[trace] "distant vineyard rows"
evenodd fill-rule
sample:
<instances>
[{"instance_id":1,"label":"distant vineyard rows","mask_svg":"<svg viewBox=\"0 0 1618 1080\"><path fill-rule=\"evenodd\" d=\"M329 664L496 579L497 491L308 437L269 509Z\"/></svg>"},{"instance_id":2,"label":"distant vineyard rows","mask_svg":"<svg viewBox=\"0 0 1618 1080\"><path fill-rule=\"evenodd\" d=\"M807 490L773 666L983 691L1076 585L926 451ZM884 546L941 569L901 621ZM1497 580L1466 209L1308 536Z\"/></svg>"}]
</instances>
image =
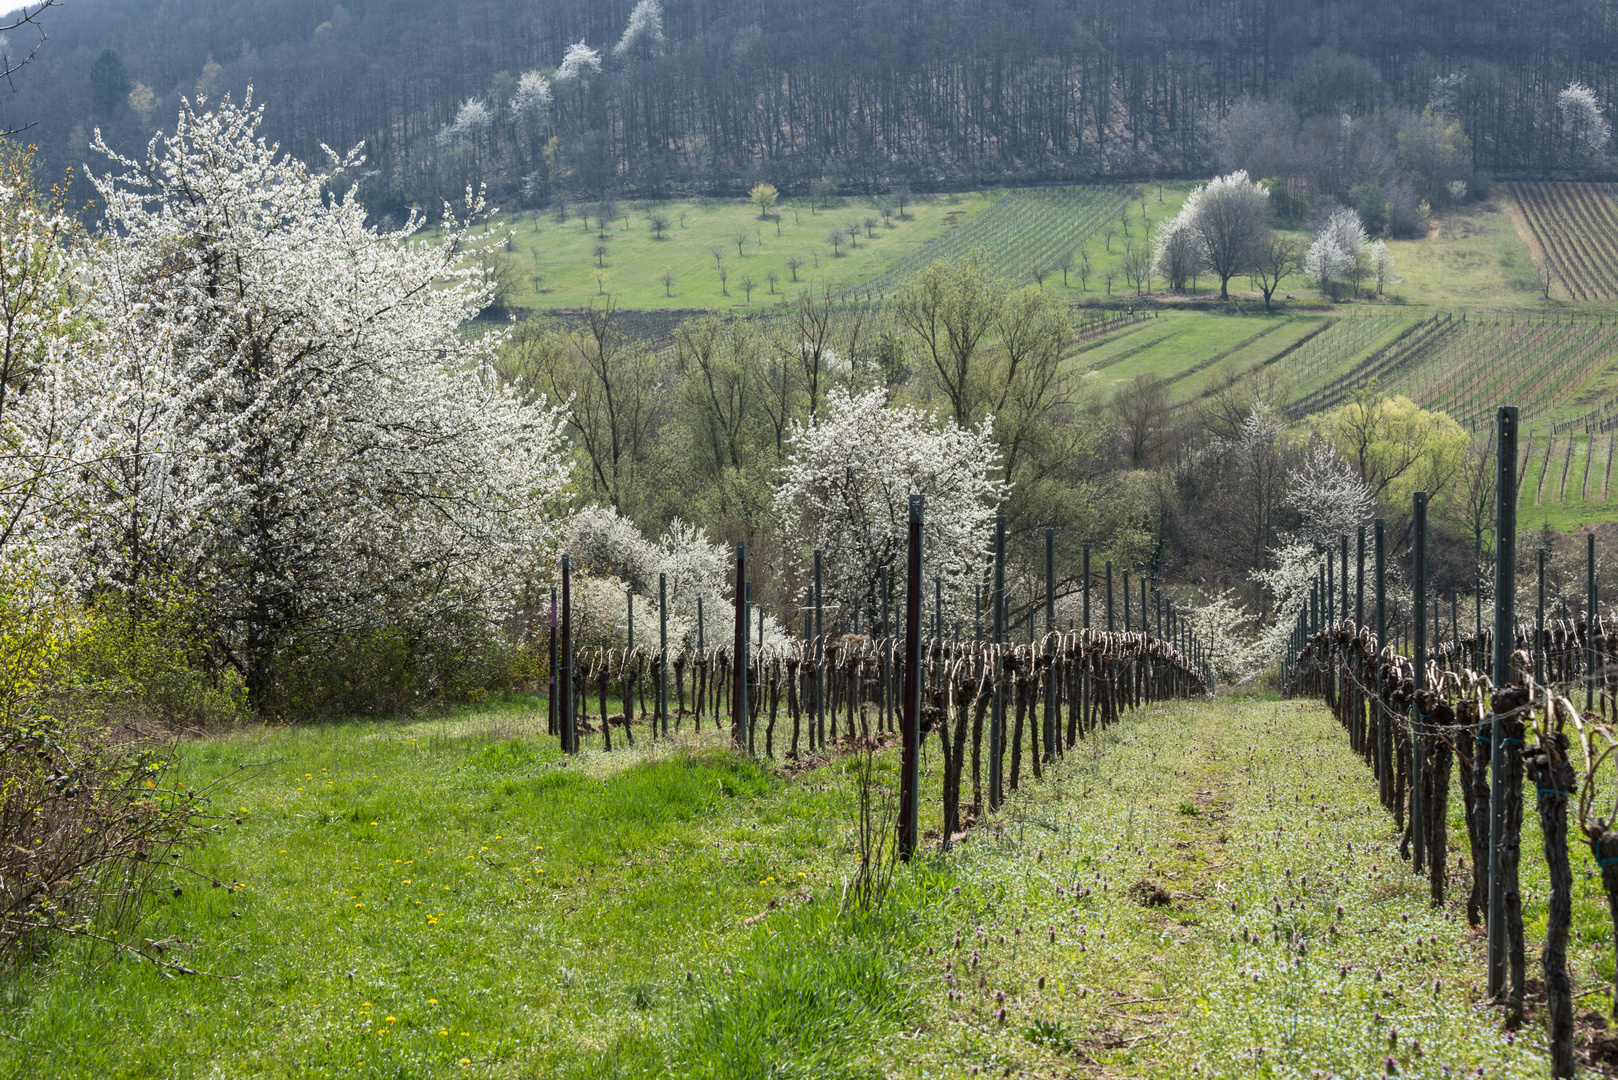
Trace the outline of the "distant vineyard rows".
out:
<instances>
[{"instance_id":1,"label":"distant vineyard rows","mask_svg":"<svg viewBox=\"0 0 1618 1080\"><path fill-rule=\"evenodd\" d=\"M1555 281L1576 301L1594 301L1618 298L1618 208L1601 185L1569 182L1541 182L1510 184L1509 189L1520 206L1529 229L1540 250L1541 268L1549 257Z\"/></svg>"},{"instance_id":2,"label":"distant vineyard rows","mask_svg":"<svg viewBox=\"0 0 1618 1080\"><path fill-rule=\"evenodd\" d=\"M1063 256L1073 252L1112 221L1131 196L1127 189L1114 186L1089 185L1015 190L998 198L994 204L913 254L894 263L886 272L845 292L845 297L879 298L899 288L934 261L963 257L978 249L986 254L992 274L1021 284L1031 282L1036 269L1051 270Z\"/></svg>"},{"instance_id":3,"label":"distant vineyard rows","mask_svg":"<svg viewBox=\"0 0 1618 1080\"><path fill-rule=\"evenodd\" d=\"M1372 384L1384 392L1406 395L1424 407L1441 409L1469 428L1485 426L1496 402L1509 400L1521 406L1525 418L1546 413L1618 355L1618 320L1604 316L1475 318L1465 314L1441 313L1413 323L1350 370L1297 399L1291 411L1296 417L1338 406ZM1365 328L1360 333L1385 332L1392 324Z\"/></svg>"}]
</instances>

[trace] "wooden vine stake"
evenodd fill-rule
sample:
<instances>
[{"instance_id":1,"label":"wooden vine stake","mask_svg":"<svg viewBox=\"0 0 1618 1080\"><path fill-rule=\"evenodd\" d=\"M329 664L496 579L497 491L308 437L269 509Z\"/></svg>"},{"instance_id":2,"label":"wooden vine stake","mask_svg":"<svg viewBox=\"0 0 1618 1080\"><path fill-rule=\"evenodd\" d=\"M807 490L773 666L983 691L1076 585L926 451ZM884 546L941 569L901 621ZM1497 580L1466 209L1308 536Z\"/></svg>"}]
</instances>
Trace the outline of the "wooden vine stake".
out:
<instances>
[{"instance_id":1,"label":"wooden vine stake","mask_svg":"<svg viewBox=\"0 0 1618 1080\"><path fill-rule=\"evenodd\" d=\"M1547 705L1545 722L1538 733L1537 747L1526 755L1524 763L1528 777L1535 783L1549 884L1546 937L1541 955L1547 1007L1547 1032L1551 1050L1552 1076L1559 1078L1574 1077L1573 1038L1573 996L1567 961L1567 947L1572 917L1572 875L1567 846L1568 800L1574 789L1575 773L1568 759L1568 740L1559 723L1553 726L1552 718L1556 711L1554 702Z\"/></svg>"},{"instance_id":2,"label":"wooden vine stake","mask_svg":"<svg viewBox=\"0 0 1618 1080\"><path fill-rule=\"evenodd\" d=\"M747 715L746 659L747 655L746 559L745 542L738 542L736 546L736 568L734 638L732 656L733 677L732 702L732 747L740 752L743 748L744 725Z\"/></svg>"},{"instance_id":3,"label":"wooden vine stake","mask_svg":"<svg viewBox=\"0 0 1618 1080\"><path fill-rule=\"evenodd\" d=\"M561 710L558 718L562 749L568 753L577 753L577 734L574 725L573 679L573 658L571 628L571 574L570 557L565 553L561 558L562 591L561 608L561 649L559 678L557 682Z\"/></svg>"},{"instance_id":4,"label":"wooden vine stake","mask_svg":"<svg viewBox=\"0 0 1618 1080\"><path fill-rule=\"evenodd\" d=\"M909 503L907 578L905 605L903 672L902 743L899 820L899 856L908 862L919 845L919 769L921 694L920 663L922 564L922 530L924 519L924 496L911 495Z\"/></svg>"},{"instance_id":5,"label":"wooden vine stake","mask_svg":"<svg viewBox=\"0 0 1618 1080\"><path fill-rule=\"evenodd\" d=\"M1513 607L1516 501L1515 471L1518 411L1515 407L1501 407L1497 414L1497 458L1495 556L1494 684L1498 687L1508 683L1515 624ZM1507 879L1502 857L1506 830L1505 723L1498 696L1491 724L1490 750L1489 893L1487 920L1487 956L1488 992L1497 1001L1505 989L1507 938L1506 933Z\"/></svg>"}]
</instances>

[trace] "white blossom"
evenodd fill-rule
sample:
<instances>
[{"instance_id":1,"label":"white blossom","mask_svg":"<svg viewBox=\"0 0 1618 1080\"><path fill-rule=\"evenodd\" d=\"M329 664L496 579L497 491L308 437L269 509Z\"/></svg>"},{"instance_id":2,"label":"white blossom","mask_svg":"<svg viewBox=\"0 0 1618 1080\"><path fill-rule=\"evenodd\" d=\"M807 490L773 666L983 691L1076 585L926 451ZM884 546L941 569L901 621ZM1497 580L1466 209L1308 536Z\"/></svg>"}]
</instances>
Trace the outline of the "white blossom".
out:
<instances>
[{"instance_id":1,"label":"white blossom","mask_svg":"<svg viewBox=\"0 0 1618 1080\"><path fill-rule=\"evenodd\" d=\"M488 134L492 125L492 113L488 105L480 99L468 99L459 108L455 121L441 130L436 138L440 146L445 147L461 141L477 141Z\"/></svg>"},{"instance_id":2,"label":"white blossom","mask_svg":"<svg viewBox=\"0 0 1618 1080\"><path fill-rule=\"evenodd\" d=\"M1557 102L1563 118L1563 125L1576 155L1595 155L1606 146L1611 134L1610 126L1606 123L1600 103L1591 89L1581 83L1573 82L1558 94Z\"/></svg>"},{"instance_id":3,"label":"white blossom","mask_svg":"<svg viewBox=\"0 0 1618 1080\"><path fill-rule=\"evenodd\" d=\"M815 547L824 551L825 591L834 603L851 604L857 597L867 610L875 597L879 567L901 576L896 595L902 593L910 494L925 495L924 561L927 578L939 575L952 596L980 573L991 540L994 514L1010 485L994 478L998 457L992 437L992 417L974 429L963 429L910 407L889 407L880 387L856 397L841 389L831 391L815 425L796 425L774 503L789 542L804 559Z\"/></svg>"},{"instance_id":4,"label":"white blossom","mask_svg":"<svg viewBox=\"0 0 1618 1080\"><path fill-rule=\"evenodd\" d=\"M1328 290L1351 280L1356 276L1366 245L1366 236L1358 213L1351 208L1337 208L1313 239L1304 259L1304 272L1318 282L1322 290Z\"/></svg>"},{"instance_id":5,"label":"white blossom","mask_svg":"<svg viewBox=\"0 0 1618 1080\"><path fill-rule=\"evenodd\" d=\"M1267 660L1262 650L1261 639L1253 633L1254 618L1231 599L1230 591L1211 596L1204 595L1185 612L1203 649L1204 656L1212 671L1216 683L1229 685L1243 683L1261 674Z\"/></svg>"},{"instance_id":6,"label":"white blossom","mask_svg":"<svg viewBox=\"0 0 1618 1080\"><path fill-rule=\"evenodd\" d=\"M1200 185L1192 191L1176 216L1160 223L1153 234L1153 269L1156 275L1166 280L1173 291L1182 291L1186 282L1203 270L1205 263L1202 244L1193 226L1205 190Z\"/></svg>"},{"instance_id":7,"label":"white blossom","mask_svg":"<svg viewBox=\"0 0 1618 1080\"><path fill-rule=\"evenodd\" d=\"M41 377L93 331L72 304L74 224L63 208L35 198L25 164L14 157L0 165L0 542L11 556L31 545L44 510L55 503L87 459L75 415L64 416L41 384Z\"/></svg>"},{"instance_id":8,"label":"white blossom","mask_svg":"<svg viewBox=\"0 0 1618 1080\"><path fill-rule=\"evenodd\" d=\"M516 115L533 120L542 120L550 106L553 97L550 82L539 71L530 71L521 76L517 90L512 99L512 108Z\"/></svg>"},{"instance_id":9,"label":"white blossom","mask_svg":"<svg viewBox=\"0 0 1618 1080\"><path fill-rule=\"evenodd\" d=\"M659 540L652 542L631 522L609 507L595 505L576 513L569 522L568 548L581 572L592 577L605 576L618 583L622 624L627 624L627 595L631 591L636 597L636 607L649 621L640 624L643 632L655 633L661 576L666 577L671 647L697 643L697 600L702 598L705 642L710 645L729 643L734 626L733 555L726 547L711 543L703 530L676 517ZM639 637L637 642L643 645L652 638ZM766 631L775 624L766 618Z\"/></svg>"},{"instance_id":10,"label":"white blossom","mask_svg":"<svg viewBox=\"0 0 1618 1080\"><path fill-rule=\"evenodd\" d=\"M1240 170L1218 177L1195 189L1177 217L1169 234L1161 238L1154 256L1159 261L1158 274L1164 276L1164 261L1173 264L1176 237L1187 231L1195 240L1201 263L1220 277L1223 298L1230 277L1250 269L1256 262L1261 246L1269 234L1271 214L1268 190L1261 184L1249 180L1247 172Z\"/></svg>"},{"instance_id":11,"label":"white blossom","mask_svg":"<svg viewBox=\"0 0 1618 1080\"><path fill-rule=\"evenodd\" d=\"M1279 664L1286 652L1299 615L1308 599L1321 562L1320 552L1311 544L1300 540L1271 552L1272 567L1255 573L1252 578L1268 590L1273 600L1273 621L1265 625L1258 636L1254 652L1254 662L1260 665Z\"/></svg>"},{"instance_id":12,"label":"white blossom","mask_svg":"<svg viewBox=\"0 0 1618 1080\"><path fill-rule=\"evenodd\" d=\"M640 0L631 12L625 32L613 51L615 57L638 51L648 51L664 43L661 0Z\"/></svg>"},{"instance_id":13,"label":"white blossom","mask_svg":"<svg viewBox=\"0 0 1618 1080\"><path fill-rule=\"evenodd\" d=\"M187 103L172 135L155 137L140 162L95 143L116 170L93 181L106 210L102 241L85 270L84 302L94 338L62 352L41 372L37 401L50 403L55 428L74 431L91 466L81 471L72 517L57 521L56 565L81 587L139 593L174 575L203 595L222 660L240 668L256 698L266 691L279 651L292 640L392 625L493 627L508 614L521 583L552 550L556 508L567 481L560 414L542 402L525 406L502 383L491 367L501 334L462 335L460 325L488 301L465 255L471 238L448 211L441 240L411 241L420 218L391 233L369 227L353 191L329 197L325 179L257 137L262 112L249 101L203 113ZM332 169L355 170L362 159L331 155ZM473 215L483 202L467 192Z\"/></svg>"},{"instance_id":14,"label":"white blossom","mask_svg":"<svg viewBox=\"0 0 1618 1080\"><path fill-rule=\"evenodd\" d=\"M583 40L568 47L563 60L555 75L557 81L566 81L583 78L600 72L602 65L599 52L587 45Z\"/></svg>"},{"instance_id":15,"label":"white blossom","mask_svg":"<svg viewBox=\"0 0 1618 1080\"><path fill-rule=\"evenodd\" d=\"M1301 520L1299 534L1301 539L1321 549L1337 544L1340 534L1351 531L1371 518L1375 507L1375 499L1369 488L1350 464L1341 460L1330 442L1322 439L1312 443L1300 466L1290 479L1287 495L1288 501L1299 513Z\"/></svg>"},{"instance_id":16,"label":"white blossom","mask_svg":"<svg viewBox=\"0 0 1618 1080\"><path fill-rule=\"evenodd\" d=\"M1372 274L1376 282L1379 294L1386 285L1401 283L1402 279L1397 272L1392 254L1385 241L1378 240L1370 245L1369 252ZM1457 182L1463 184L1462 194L1464 197L1464 182Z\"/></svg>"}]
</instances>

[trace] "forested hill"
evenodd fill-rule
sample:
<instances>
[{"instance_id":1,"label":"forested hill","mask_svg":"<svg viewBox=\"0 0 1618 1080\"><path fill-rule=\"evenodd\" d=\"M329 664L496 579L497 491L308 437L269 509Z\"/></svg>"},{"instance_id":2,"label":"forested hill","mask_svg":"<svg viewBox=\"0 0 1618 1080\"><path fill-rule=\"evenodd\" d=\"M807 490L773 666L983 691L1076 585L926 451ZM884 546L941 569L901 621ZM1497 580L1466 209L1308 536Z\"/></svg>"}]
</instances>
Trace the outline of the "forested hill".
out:
<instances>
[{"instance_id":1,"label":"forested hill","mask_svg":"<svg viewBox=\"0 0 1618 1080\"><path fill-rule=\"evenodd\" d=\"M1436 91L1472 140L1477 168L1499 174L1549 171L1564 152L1556 94L1576 79L1610 103L1618 86L1618 22L1601 0L772 0L650 0L629 35L636 0L457 0L453 3L399 0L68 0L43 17L50 38L0 110L0 122L32 122L48 176L85 160L88 135L99 123L114 143L133 150L201 84L268 103L267 129L295 154L316 159L321 141L340 149L365 140L376 173L366 183L372 206L394 209L458 191L470 177L486 178L502 205L662 184L730 191L759 178L800 193L817 177L855 186L1206 172L1216 157L1213 121L1246 95L1293 105L1299 121L1427 106ZM599 71L582 52L564 80L554 70L579 41L599 52ZM519 95L527 72L545 77L545 101Z\"/></svg>"}]
</instances>

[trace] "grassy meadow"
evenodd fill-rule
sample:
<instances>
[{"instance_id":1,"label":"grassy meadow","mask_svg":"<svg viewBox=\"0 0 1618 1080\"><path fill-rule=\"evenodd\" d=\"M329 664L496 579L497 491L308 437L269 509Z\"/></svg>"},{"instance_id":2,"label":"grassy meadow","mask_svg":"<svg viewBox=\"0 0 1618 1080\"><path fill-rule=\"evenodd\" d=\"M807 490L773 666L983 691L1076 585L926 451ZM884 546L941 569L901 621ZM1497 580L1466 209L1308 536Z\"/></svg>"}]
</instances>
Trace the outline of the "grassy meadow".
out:
<instances>
[{"instance_id":1,"label":"grassy meadow","mask_svg":"<svg viewBox=\"0 0 1618 1080\"><path fill-rule=\"evenodd\" d=\"M792 774L724 752L712 727L659 743L562 759L544 732L543 702L514 700L444 718L248 731L185 745L182 780L226 779L219 805L239 817L138 932L173 944L170 957L211 974L185 976L64 946L7 985L0 1030L0 1075L11 1077L912 1077L970 1075L1186 1077L1378 1075L1391 1055L1404 1076L1541 1077L1545 1067L1538 1027L1507 1037L1480 998L1483 945L1459 903L1468 872L1457 864L1447 906L1434 911L1401 859L1367 771L1318 705L1241 698L1157 706L1082 743L945 856L931 850L897 875L886 906L870 916L841 911L840 896L854 865L849 759L815 760ZM1583 1008L1606 1009L1612 931L1588 855L1578 849L1574 966ZM1544 883L1532 855L1524 859L1529 943L1543 930ZM1458 803L1451 806L1452 844L1465 851ZM896 760L885 751L877 775L891 782ZM924 814L936 814L936 786L923 791ZM1540 848L1530 814L1524 855Z\"/></svg>"},{"instance_id":2,"label":"grassy meadow","mask_svg":"<svg viewBox=\"0 0 1618 1080\"><path fill-rule=\"evenodd\" d=\"M603 224L592 203L569 206L564 221L554 212L525 213L498 218L487 227L497 233L512 232L508 253L514 285L512 305L530 308L570 308L610 301L622 308L710 309L740 313L760 310L806 289L840 291L880 275L886 268L986 208L992 200L991 192L958 196L922 197L906 203L904 215L882 216L879 200L847 198L813 209L806 200L789 200L761 218L757 206L743 200L675 200L616 204L616 215ZM843 226L858 226L858 243L828 244L828 233ZM654 217L668 220L660 238L650 226ZM756 282L750 301L742 282L748 276ZM726 267L727 281L721 285L718 267ZM788 260L800 260L795 273ZM875 222L867 234L866 219ZM768 274L779 277L772 287Z\"/></svg>"}]
</instances>

